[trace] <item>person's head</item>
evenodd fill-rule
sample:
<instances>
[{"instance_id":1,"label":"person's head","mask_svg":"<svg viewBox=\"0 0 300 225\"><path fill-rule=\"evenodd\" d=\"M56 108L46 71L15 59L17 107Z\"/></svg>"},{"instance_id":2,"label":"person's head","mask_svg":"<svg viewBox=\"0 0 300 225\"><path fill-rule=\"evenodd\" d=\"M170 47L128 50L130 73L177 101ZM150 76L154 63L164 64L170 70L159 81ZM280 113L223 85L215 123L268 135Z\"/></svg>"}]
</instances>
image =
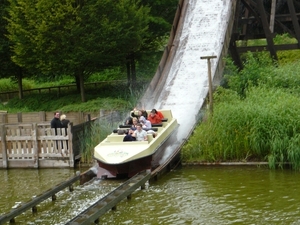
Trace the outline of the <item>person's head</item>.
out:
<instances>
[{"instance_id":1,"label":"person's head","mask_svg":"<svg viewBox=\"0 0 300 225\"><path fill-rule=\"evenodd\" d=\"M150 113L150 116L153 117L154 117L157 113L156 109L152 109Z\"/></svg>"},{"instance_id":2,"label":"person's head","mask_svg":"<svg viewBox=\"0 0 300 225\"><path fill-rule=\"evenodd\" d=\"M134 117L132 120L132 121L135 126L138 122L137 118Z\"/></svg>"},{"instance_id":3,"label":"person's head","mask_svg":"<svg viewBox=\"0 0 300 225\"><path fill-rule=\"evenodd\" d=\"M142 116L139 118L139 122L142 124L143 124L147 121L146 120L144 116Z\"/></svg>"},{"instance_id":4,"label":"person's head","mask_svg":"<svg viewBox=\"0 0 300 225\"><path fill-rule=\"evenodd\" d=\"M66 115L64 114L63 113L60 117L60 120L65 120L66 119Z\"/></svg>"},{"instance_id":5,"label":"person's head","mask_svg":"<svg viewBox=\"0 0 300 225\"><path fill-rule=\"evenodd\" d=\"M137 123L136 127L138 131L141 131L142 129L142 125L143 124Z\"/></svg>"},{"instance_id":6,"label":"person's head","mask_svg":"<svg viewBox=\"0 0 300 225\"><path fill-rule=\"evenodd\" d=\"M55 112L54 115L54 117L59 119L60 117L60 113L59 112Z\"/></svg>"}]
</instances>

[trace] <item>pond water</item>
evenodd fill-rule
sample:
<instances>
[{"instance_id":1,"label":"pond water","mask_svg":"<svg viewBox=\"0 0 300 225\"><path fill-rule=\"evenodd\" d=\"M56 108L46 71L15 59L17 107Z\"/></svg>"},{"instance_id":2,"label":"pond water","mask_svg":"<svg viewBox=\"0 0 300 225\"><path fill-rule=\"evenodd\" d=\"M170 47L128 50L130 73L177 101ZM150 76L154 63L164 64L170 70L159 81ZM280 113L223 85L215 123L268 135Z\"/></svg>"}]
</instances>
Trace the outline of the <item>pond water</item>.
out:
<instances>
[{"instance_id":1,"label":"pond water","mask_svg":"<svg viewBox=\"0 0 300 225\"><path fill-rule=\"evenodd\" d=\"M107 212L100 220L100 224L142 224L146 225L163 224L198 224L300 224L300 218L300 172L288 170L270 170L264 167L202 166L200 167L186 167L170 172L157 181L149 184L145 190L138 190L133 193L131 200L124 200L117 205L117 210ZM66 190L59 194L55 203L50 200L38 206L38 214L33 216L30 211L16 218L17 224L64 224L78 213L117 186L122 181L98 181L86 186L76 186L74 192L70 193ZM8 211L18 203L37 194L74 175L74 170L53 170L0 170L1 177L0 190L1 202L0 209L1 214ZM60 181L53 178L57 175L60 177Z\"/></svg>"}]
</instances>

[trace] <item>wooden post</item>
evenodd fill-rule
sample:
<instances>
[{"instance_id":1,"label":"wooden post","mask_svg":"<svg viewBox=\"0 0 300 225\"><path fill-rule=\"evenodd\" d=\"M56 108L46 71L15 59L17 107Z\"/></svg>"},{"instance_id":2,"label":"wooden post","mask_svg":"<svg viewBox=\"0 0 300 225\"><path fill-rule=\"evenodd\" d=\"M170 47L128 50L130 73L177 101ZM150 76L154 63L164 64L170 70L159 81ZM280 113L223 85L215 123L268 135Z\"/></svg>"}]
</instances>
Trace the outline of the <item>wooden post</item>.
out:
<instances>
[{"instance_id":1,"label":"wooden post","mask_svg":"<svg viewBox=\"0 0 300 225\"><path fill-rule=\"evenodd\" d=\"M84 117L84 113L82 112L78 112L79 124L86 122L85 121Z\"/></svg>"},{"instance_id":2,"label":"wooden post","mask_svg":"<svg viewBox=\"0 0 300 225\"><path fill-rule=\"evenodd\" d=\"M274 32L274 28L275 14L276 4L276 0L272 0L271 10L270 21L270 30L272 34Z\"/></svg>"},{"instance_id":3,"label":"wooden post","mask_svg":"<svg viewBox=\"0 0 300 225\"><path fill-rule=\"evenodd\" d=\"M217 56L202 56L204 57L200 57L200 59L207 59L208 71L208 75L209 91L209 109L212 116L213 114L213 96L212 83L211 68L211 64L210 59L217 58Z\"/></svg>"},{"instance_id":4,"label":"wooden post","mask_svg":"<svg viewBox=\"0 0 300 225\"><path fill-rule=\"evenodd\" d=\"M7 113L0 113L0 123L7 123Z\"/></svg>"},{"instance_id":5,"label":"wooden post","mask_svg":"<svg viewBox=\"0 0 300 225\"><path fill-rule=\"evenodd\" d=\"M22 123L22 112L18 112L17 115L18 123Z\"/></svg>"},{"instance_id":6,"label":"wooden post","mask_svg":"<svg viewBox=\"0 0 300 225\"><path fill-rule=\"evenodd\" d=\"M257 1L257 8L259 12L261 20L265 34L267 42L268 49L270 52L270 56L271 54L272 59L278 61L278 59L276 51L274 44L273 37L269 28L268 21L267 22L267 17L263 3L263 1Z\"/></svg>"},{"instance_id":7,"label":"wooden post","mask_svg":"<svg viewBox=\"0 0 300 225\"><path fill-rule=\"evenodd\" d=\"M5 126L3 123L0 127L1 140L2 154L3 168L8 168L7 153L6 138L6 131Z\"/></svg>"},{"instance_id":8,"label":"wooden post","mask_svg":"<svg viewBox=\"0 0 300 225\"><path fill-rule=\"evenodd\" d=\"M298 42L298 46L300 49L300 28L296 12L293 1L291 0L287 0L288 6L292 20L293 25L296 36L296 38Z\"/></svg>"},{"instance_id":9,"label":"wooden post","mask_svg":"<svg viewBox=\"0 0 300 225\"><path fill-rule=\"evenodd\" d=\"M37 123L33 123L32 127L33 131L33 138L32 136L33 144L33 150L34 166L32 167L36 168L39 168L39 157L38 140L38 134L39 136L38 130Z\"/></svg>"},{"instance_id":10,"label":"wooden post","mask_svg":"<svg viewBox=\"0 0 300 225\"><path fill-rule=\"evenodd\" d=\"M74 156L75 158L73 151L73 139L72 128L73 124L72 122L68 124L67 132L68 136L68 147L69 159L70 167L74 167L75 166L74 163Z\"/></svg>"},{"instance_id":11,"label":"wooden post","mask_svg":"<svg viewBox=\"0 0 300 225\"><path fill-rule=\"evenodd\" d=\"M42 122L46 121L46 115L45 111L40 111L39 113L39 117L40 121L44 121Z\"/></svg>"}]
</instances>

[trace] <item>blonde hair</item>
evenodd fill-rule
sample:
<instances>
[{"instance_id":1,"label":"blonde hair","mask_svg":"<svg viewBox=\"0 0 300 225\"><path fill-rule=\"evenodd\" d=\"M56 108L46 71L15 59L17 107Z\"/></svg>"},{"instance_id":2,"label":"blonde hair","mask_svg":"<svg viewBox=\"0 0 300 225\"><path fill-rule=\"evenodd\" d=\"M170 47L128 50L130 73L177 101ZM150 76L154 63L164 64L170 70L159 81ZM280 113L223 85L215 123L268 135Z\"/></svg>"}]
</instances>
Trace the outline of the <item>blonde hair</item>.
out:
<instances>
[{"instance_id":1,"label":"blonde hair","mask_svg":"<svg viewBox=\"0 0 300 225\"><path fill-rule=\"evenodd\" d=\"M132 121L136 121L137 122L138 121L136 117L134 117L133 119L132 117Z\"/></svg>"},{"instance_id":2,"label":"blonde hair","mask_svg":"<svg viewBox=\"0 0 300 225\"><path fill-rule=\"evenodd\" d=\"M66 115L64 114L63 113L60 117L60 120L62 120L66 119Z\"/></svg>"}]
</instances>

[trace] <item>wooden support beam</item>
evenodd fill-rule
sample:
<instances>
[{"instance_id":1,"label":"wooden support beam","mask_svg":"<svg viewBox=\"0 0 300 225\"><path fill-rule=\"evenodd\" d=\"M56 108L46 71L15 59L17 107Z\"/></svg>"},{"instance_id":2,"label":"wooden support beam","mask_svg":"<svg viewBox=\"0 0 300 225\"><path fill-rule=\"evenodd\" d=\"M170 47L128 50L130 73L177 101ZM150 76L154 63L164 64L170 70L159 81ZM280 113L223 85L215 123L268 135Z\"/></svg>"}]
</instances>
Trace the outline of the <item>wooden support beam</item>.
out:
<instances>
[{"instance_id":1,"label":"wooden support beam","mask_svg":"<svg viewBox=\"0 0 300 225\"><path fill-rule=\"evenodd\" d=\"M232 34L231 39L229 45L229 51L232 58L239 70L242 70L243 69L243 65L239 55L239 53L237 49L236 42L234 35L235 34Z\"/></svg>"},{"instance_id":2,"label":"wooden support beam","mask_svg":"<svg viewBox=\"0 0 300 225\"><path fill-rule=\"evenodd\" d=\"M254 52L261 51L265 51L269 50L268 47L269 46L263 45L261 46L251 46L241 47L237 47L237 51L240 53L244 53L249 51ZM276 45L274 46L276 51L289 50L299 49L297 44L283 44L281 45Z\"/></svg>"},{"instance_id":3,"label":"wooden support beam","mask_svg":"<svg viewBox=\"0 0 300 225\"><path fill-rule=\"evenodd\" d=\"M295 9L294 5L292 0L287 0L288 6L292 19L293 26L295 31L297 42L298 40L298 45L300 49L300 29L298 20Z\"/></svg>"},{"instance_id":4,"label":"wooden support beam","mask_svg":"<svg viewBox=\"0 0 300 225\"><path fill-rule=\"evenodd\" d=\"M277 61L278 60L273 40L272 35L270 31L269 27L265 10L263 5L263 1L258 1L257 6L260 16L263 27L266 36L269 52L270 50L270 54L272 58L272 59Z\"/></svg>"},{"instance_id":5,"label":"wooden support beam","mask_svg":"<svg viewBox=\"0 0 300 225\"><path fill-rule=\"evenodd\" d=\"M256 21L260 22L261 21L259 15L257 13L252 7L256 7L256 3L252 2L254 1L246 0L241 0L244 5L249 12L253 15L256 20ZM247 38L247 33L243 33L243 35L245 35ZM244 32L244 26L243 28L243 32ZM250 5L251 3L252 5L252 6Z\"/></svg>"},{"instance_id":6,"label":"wooden support beam","mask_svg":"<svg viewBox=\"0 0 300 225\"><path fill-rule=\"evenodd\" d=\"M271 8L270 23L270 30L272 34L274 32L274 28L275 14L276 4L276 0L272 0Z\"/></svg>"}]
</instances>

